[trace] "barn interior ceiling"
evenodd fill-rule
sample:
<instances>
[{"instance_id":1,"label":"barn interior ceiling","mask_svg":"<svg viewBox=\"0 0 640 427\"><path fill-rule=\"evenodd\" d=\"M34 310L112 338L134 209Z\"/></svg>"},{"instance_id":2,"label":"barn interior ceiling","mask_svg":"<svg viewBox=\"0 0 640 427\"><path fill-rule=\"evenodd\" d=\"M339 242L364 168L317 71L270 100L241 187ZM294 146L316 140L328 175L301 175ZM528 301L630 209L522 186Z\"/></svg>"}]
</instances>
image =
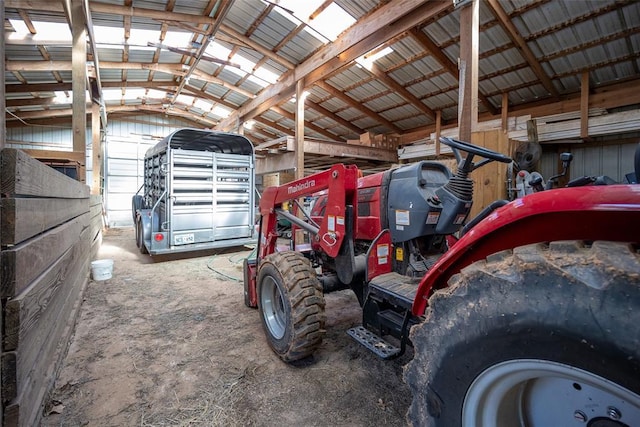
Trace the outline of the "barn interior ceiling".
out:
<instances>
[{"instance_id":1,"label":"barn interior ceiling","mask_svg":"<svg viewBox=\"0 0 640 427\"><path fill-rule=\"evenodd\" d=\"M392 134L402 138L432 130L438 120L442 126L455 126L458 114L460 35L460 10L453 1L385 0L114 0L93 1L5 0L6 127L45 124L70 124L72 113L72 8L80 2L87 28L88 102L99 103L104 121L144 113L177 116L189 126L243 131L257 146L294 135L296 82L303 81L305 99L304 132L310 138L343 142L365 133ZM506 102L510 114L578 101L587 79L589 91L601 99L596 107L613 109L640 103L640 1L481 0L479 10L480 39L479 44L478 109L480 117L499 117Z\"/></svg>"}]
</instances>

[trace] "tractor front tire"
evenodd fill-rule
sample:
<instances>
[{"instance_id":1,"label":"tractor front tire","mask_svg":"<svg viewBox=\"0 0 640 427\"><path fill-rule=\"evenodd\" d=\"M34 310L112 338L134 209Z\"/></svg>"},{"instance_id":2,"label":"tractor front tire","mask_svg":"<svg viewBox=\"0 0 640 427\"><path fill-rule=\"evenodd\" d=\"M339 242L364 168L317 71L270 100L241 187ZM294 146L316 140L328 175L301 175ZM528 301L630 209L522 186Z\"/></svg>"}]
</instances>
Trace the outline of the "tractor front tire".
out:
<instances>
[{"instance_id":1,"label":"tractor front tire","mask_svg":"<svg viewBox=\"0 0 640 427\"><path fill-rule=\"evenodd\" d=\"M264 258L260 263L257 280L258 306L262 324L269 344L273 351L285 362L292 362L310 356L321 344L325 331L325 303L322 287L309 261L300 253L288 251L272 254Z\"/></svg>"},{"instance_id":2,"label":"tractor front tire","mask_svg":"<svg viewBox=\"0 0 640 427\"><path fill-rule=\"evenodd\" d=\"M414 360L406 367L404 377L414 395L407 417L410 424L422 426L523 426L578 425L619 427L640 425L640 274L640 257L637 247L625 243L603 242L586 243L570 241L525 246L493 255L464 269L450 280L448 288L436 292L430 299L425 321L411 330L411 339L415 347Z\"/></svg>"}]
</instances>

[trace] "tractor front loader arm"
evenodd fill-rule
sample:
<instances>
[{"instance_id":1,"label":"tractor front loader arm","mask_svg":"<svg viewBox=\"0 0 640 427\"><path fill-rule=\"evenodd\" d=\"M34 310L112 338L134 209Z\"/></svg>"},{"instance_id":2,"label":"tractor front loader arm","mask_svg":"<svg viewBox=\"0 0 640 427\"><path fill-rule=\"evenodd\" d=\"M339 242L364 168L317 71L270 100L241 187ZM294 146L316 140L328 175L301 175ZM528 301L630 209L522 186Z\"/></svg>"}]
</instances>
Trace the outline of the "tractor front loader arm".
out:
<instances>
[{"instance_id":1,"label":"tractor front loader arm","mask_svg":"<svg viewBox=\"0 0 640 427\"><path fill-rule=\"evenodd\" d=\"M256 280L260 261L276 251L276 245L278 236L277 227L278 216L284 216L297 226L311 233L317 244L329 257L342 259L342 265L353 265L353 262L346 262L345 257L353 256L352 232L357 212L357 190L359 174L358 168L353 165L336 164L329 169L286 184L267 188L262 195L259 207L260 219L257 255L255 259L245 260L244 271L244 284L245 304L250 307L257 307L257 287ZM318 224L298 218L282 208L286 202L327 190L327 200L325 212Z\"/></svg>"},{"instance_id":2,"label":"tractor front loader arm","mask_svg":"<svg viewBox=\"0 0 640 427\"><path fill-rule=\"evenodd\" d=\"M258 258L261 259L275 251L276 241L278 236L276 230L277 216L282 213L281 209L284 202L311 195L320 191L327 190L327 201L325 213L318 227L297 222L295 223L315 235L315 238L322 249L329 257L337 257L345 237L353 238L346 235L345 211L347 206L355 206L358 175L358 170L356 166L350 165L336 164L329 169L276 187L269 187L264 191L260 204L260 211L261 219Z\"/></svg>"}]
</instances>

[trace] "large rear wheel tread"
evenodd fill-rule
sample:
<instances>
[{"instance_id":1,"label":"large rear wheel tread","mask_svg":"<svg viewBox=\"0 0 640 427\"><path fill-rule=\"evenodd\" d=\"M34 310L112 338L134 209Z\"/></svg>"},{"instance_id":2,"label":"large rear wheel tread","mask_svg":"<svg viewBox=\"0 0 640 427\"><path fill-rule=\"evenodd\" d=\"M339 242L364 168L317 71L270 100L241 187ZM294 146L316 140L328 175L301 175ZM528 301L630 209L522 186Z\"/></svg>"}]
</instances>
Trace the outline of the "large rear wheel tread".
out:
<instances>
[{"instance_id":1,"label":"large rear wheel tread","mask_svg":"<svg viewBox=\"0 0 640 427\"><path fill-rule=\"evenodd\" d=\"M640 256L636 247L625 243L565 241L526 246L498 253L467 267L451 279L448 288L438 291L431 297L424 322L411 330L411 338L415 348L414 358L406 368L404 376L413 394L413 400L406 418L413 425L444 426L484 424L469 424L463 413L478 379L493 367L505 365L515 372L530 363L538 364L543 370L571 373L574 368L586 373L584 377L598 386L611 382L623 387L631 401L640 401L640 336L637 332L640 321ZM620 421L629 424L629 417L639 416L635 402ZM524 422L510 420L505 425L518 425ZM527 382L529 387L537 378L531 377ZM495 410L481 406L480 412ZM601 415L589 413L590 420ZM632 417L631 426L640 420ZM514 407L522 404L506 402Z\"/></svg>"}]
</instances>

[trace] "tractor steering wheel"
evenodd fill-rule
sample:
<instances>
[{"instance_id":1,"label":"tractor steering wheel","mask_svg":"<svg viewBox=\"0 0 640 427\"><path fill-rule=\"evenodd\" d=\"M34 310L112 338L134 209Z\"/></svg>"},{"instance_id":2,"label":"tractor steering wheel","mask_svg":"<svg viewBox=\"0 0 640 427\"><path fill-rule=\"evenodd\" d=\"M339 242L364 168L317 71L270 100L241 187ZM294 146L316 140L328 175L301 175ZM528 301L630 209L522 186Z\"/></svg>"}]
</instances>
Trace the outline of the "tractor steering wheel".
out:
<instances>
[{"instance_id":1,"label":"tractor steering wheel","mask_svg":"<svg viewBox=\"0 0 640 427\"><path fill-rule=\"evenodd\" d=\"M440 137L440 142L453 148L466 152L470 154L477 155L486 159L506 163L511 163L512 160L509 156L466 142L447 137Z\"/></svg>"}]
</instances>

